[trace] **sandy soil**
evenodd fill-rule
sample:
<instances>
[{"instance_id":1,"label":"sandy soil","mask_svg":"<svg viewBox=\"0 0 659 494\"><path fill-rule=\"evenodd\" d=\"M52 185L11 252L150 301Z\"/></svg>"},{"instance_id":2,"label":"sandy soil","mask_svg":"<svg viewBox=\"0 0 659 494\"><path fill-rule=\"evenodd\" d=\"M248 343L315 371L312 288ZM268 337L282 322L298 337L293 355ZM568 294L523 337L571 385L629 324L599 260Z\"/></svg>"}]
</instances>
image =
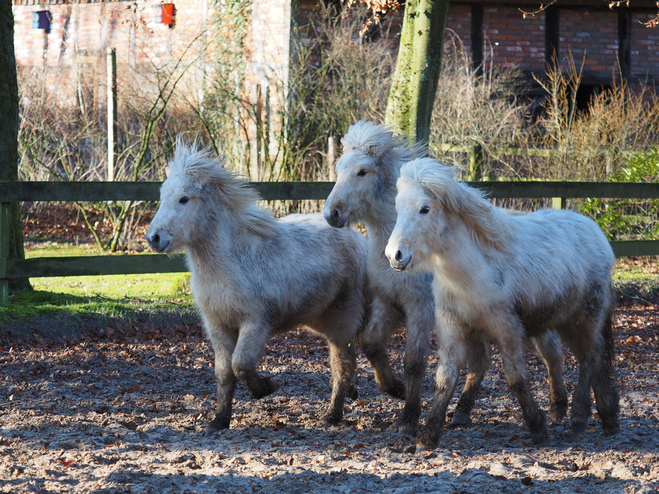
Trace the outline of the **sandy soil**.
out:
<instances>
[{"instance_id":1,"label":"sandy soil","mask_svg":"<svg viewBox=\"0 0 659 494\"><path fill-rule=\"evenodd\" d=\"M277 393L256 402L243 385L238 387L231 429L207 439L202 432L214 405L214 383L211 348L197 325L184 325L162 332L157 328L112 326L99 333L65 346L44 342L0 348L0 492L151 493L304 493L308 492L465 493L659 493L659 399L658 376L659 324L656 306L633 306L617 309L617 375L621 389L622 433L612 438L604 437L595 417L584 435L573 437L567 421L550 425L551 447L533 448L518 406L506 388L498 355L486 378L469 427L447 430L437 451L416 453L411 440L397 433L394 422L403 404L378 392L369 363L360 354L357 384L361 398L346 403L344 424L330 428L316 420L329 398L329 372L325 345L302 332L290 333L270 341L260 371L276 376L281 386ZM545 366L529 351L529 376L536 397L545 409L549 408ZM424 392L424 419L430 404L433 361L431 356ZM404 338L402 333L391 342L392 355L399 370ZM576 365L569 355L565 379L571 391L576 380Z\"/></svg>"}]
</instances>

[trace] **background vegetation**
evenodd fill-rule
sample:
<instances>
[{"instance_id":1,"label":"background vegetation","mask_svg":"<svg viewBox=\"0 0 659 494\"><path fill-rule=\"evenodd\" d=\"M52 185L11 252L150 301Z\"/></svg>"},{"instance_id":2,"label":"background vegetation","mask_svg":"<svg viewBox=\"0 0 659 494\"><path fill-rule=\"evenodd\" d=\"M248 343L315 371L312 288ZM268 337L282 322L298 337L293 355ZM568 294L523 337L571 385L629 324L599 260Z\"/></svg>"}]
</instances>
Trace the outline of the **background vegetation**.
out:
<instances>
[{"instance_id":1,"label":"background vegetation","mask_svg":"<svg viewBox=\"0 0 659 494\"><path fill-rule=\"evenodd\" d=\"M367 13L364 7L338 10L334 7L319 7L304 25L295 26L289 79L286 84L273 70L256 101L245 89L247 2L223 2L212 26L212 43L201 52L211 66L203 100L196 99L180 82L182 75L198 62L175 61L162 67L154 64L147 73L125 73L119 84L118 180L159 180L177 134L182 133L208 144L236 170L254 180L332 180L331 158L341 152L336 144L352 122L361 119L383 121L395 62L395 37L389 35L387 21L363 38L358 35ZM545 91L542 99L530 98L530 86L517 68L495 66L487 55L482 67L474 67L458 36L447 30L443 67L433 113L430 146L432 154L446 163L459 166L464 178L469 178L469 157L463 147L477 148L480 160L478 176L488 179L607 180L621 181L658 180L659 157L655 147L659 117L653 88L634 91L621 79L592 98L587 108L577 108L576 94L581 82L582 61L560 60L560 67L536 82ZM82 100L74 107L53 105L41 73L32 71L19 74L21 123L19 139L21 180L105 180L107 149L104 114ZM630 239L657 235L657 204L639 201L578 201L571 201L568 206L595 217L611 238ZM115 251L131 243L134 227L151 204L126 204L78 205L99 248ZM105 210L102 222L112 225L109 234L91 219L93 208ZM510 148L551 150L539 157L510 152ZM531 208L543 207L543 203L507 202L503 205ZM290 212L301 205L277 205L279 213ZM313 202L301 209L318 208Z\"/></svg>"}]
</instances>

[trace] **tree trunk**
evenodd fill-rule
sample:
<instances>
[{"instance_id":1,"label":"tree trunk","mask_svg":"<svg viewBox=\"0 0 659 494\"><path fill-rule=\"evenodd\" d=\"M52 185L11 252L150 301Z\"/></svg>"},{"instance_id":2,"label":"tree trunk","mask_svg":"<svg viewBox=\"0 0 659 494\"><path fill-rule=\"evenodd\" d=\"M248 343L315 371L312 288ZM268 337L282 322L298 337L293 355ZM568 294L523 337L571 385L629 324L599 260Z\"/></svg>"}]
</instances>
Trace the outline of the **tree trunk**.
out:
<instances>
[{"instance_id":1,"label":"tree trunk","mask_svg":"<svg viewBox=\"0 0 659 494\"><path fill-rule=\"evenodd\" d=\"M427 141L429 137L431 116L441 67L445 27L448 11L449 0L406 0L404 19L397 62L392 85L387 104L386 123L394 129L410 138L412 142Z\"/></svg>"},{"instance_id":2,"label":"tree trunk","mask_svg":"<svg viewBox=\"0 0 659 494\"><path fill-rule=\"evenodd\" d=\"M0 1L0 181L18 181L18 102L17 72L14 48L14 21L11 1ZM10 207L10 215L9 224L10 236L8 257L24 259L24 252L19 203L12 203ZM10 282L10 288L31 288L28 278Z\"/></svg>"}]
</instances>

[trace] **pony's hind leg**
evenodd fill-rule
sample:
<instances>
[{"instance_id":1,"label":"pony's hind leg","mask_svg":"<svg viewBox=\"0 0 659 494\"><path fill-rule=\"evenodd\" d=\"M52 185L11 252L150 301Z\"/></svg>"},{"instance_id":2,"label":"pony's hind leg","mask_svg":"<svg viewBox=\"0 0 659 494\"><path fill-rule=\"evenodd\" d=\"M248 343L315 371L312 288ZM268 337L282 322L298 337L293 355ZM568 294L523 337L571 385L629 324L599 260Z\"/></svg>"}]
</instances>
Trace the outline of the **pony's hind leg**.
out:
<instances>
[{"instance_id":1,"label":"pony's hind leg","mask_svg":"<svg viewBox=\"0 0 659 494\"><path fill-rule=\"evenodd\" d=\"M428 303L426 308L415 307L407 311L407 327L408 331L405 345L404 368L406 383L405 403L403 413L399 423L399 431L412 436L416 435L421 409L421 391L427 365L427 356L430 346L432 332L434 325L434 313L432 304Z\"/></svg>"},{"instance_id":2,"label":"pony's hind leg","mask_svg":"<svg viewBox=\"0 0 659 494\"><path fill-rule=\"evenodd\" d=\"M555 422L559 422L564 419L567 413L568 403L567 393L564 385L563 374L563 354L560 339L555 331L547 331L542 334L531 339L538 352L543 359L548 370L550 390L550 410L549 415L551 420Z\"/></svg>"},{"instance_id":3,"label":"pony's hind leg","mask_svg":"<svg viewBox=\"0 0 659 494\"><path fill-rule=\"evenodd\" d=\"M542 445L549 443L549 435L544 412L537 405L530 392L525 376L524 343L524 330L520 321L515 318L505 318L497 322L501 325L495 329L503 362L507 383L511 391L520 404L524 418L530 430L533 444Z\"/></svg>"},{"instance_id":4,"label":"pony's hind leg","mask_svg":"<svg viewBox=\"0 0 659 494\"><path fill-rule=\"evenodd\" d=\"M236 378L231 366L231 358L235 345L235 339L223 331L209 332L211 341L213 346L215 355L215 370L217 393L217 409L215 417L207 426L205 435L209 436L217 431L229 428L232 411L232 401L235 390L236 382Z\"/></svg>"},{"instance_id":5,"label":"pony's hind leg","mask_svg":"<svg viewBox=\"0 0 659 494\"><path fill-rule=\"evenodd\" d=\"M328 343L330 358L332 391L330 403L323 419L327 423L333 425L340 423L343 417L343 409L346 397L352 397L356 395L356 390L354 386L354 382L356 363L356 352L354 341L335 342L328 339Z\"/></svg>"},{"instance_id":6,"label":"pony's hind leg","mask_svg":"<svg viewBox=\"0 0 659 494\"><path fill-rule=\"evenodd\" d=\"M238 340L232 358L232 368L235 376L245 382L255 399L260 399L278 390L278 384L273 380L269 378L260 376L256 370L258 360L270 334L270 328L258 321L250 321L242 324L239 331Z\"/></svg>"},{"instance_id":7,"label":"pony's hind leg","mask_svg":"<svg viewBox=\"0 0 659 494\"><path fill-rule=\"evenodd\" d=\"M613 308L606 315L602 329L602 335L604 339L604 343L603 354L599 361L599 370L594 374L592 385L596 400L596 407L602 423L603 431L605 435L611 435L616 433L620 430L619 417L619 395L615 383L613 375L614 357L614 343L612 323L613 313Z\"/></svg>"},{"instance_id":8,"label":"pony's hind leg","mask_svg":"<svg viewBox=\"0 0 659 494\"><path fill-rule=\"evenodd\" d=\"M383 392L400 399L404 399L406 390L403 382L396 377L390 366L387 350L387 345L395 328L399 326L401 315L397 310L387 305L379 297L375 297L373 301L369 320L362 336L362 350L372 365L377 386Z\"/></svg>"},{"instance_id":9,"label":"pony's hind leg","mask_svg":"<svg viewBox=\"0 0 659 494\"><path fill-rule=\"evenodd\" d=\"M479 392L480 386L491 363L491 347L490 342L484 338L479 341L472 341L468 348L468 372L464 388L457 403L451 425L452 427L466 426L470 420L470 414L472 410Z\"/></svg>"}]
</instances>

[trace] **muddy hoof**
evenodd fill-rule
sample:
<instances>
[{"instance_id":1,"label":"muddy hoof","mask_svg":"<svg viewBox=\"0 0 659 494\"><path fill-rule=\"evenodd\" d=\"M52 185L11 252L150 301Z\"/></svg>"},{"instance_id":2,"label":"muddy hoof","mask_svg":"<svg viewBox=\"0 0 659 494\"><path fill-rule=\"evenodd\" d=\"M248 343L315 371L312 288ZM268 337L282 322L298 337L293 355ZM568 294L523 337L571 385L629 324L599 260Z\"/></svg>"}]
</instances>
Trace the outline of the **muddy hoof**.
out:
<instances>
[{"instance_id":1,"label":"muddy hoof","mask_svg":"<svg viewBox=\"0 0 659 494\"><path fill-rule=\"evenodd\" d=\"M586 432L585 431L587 427L587 422L575 422L573 421L571 425L572 427L572 432L575 434L582 434L580 433Z\"/></svg>"},{"instance_id":2,"label":"muddy hoof","mask_svg":"<svg viewBox=\"0 0 659 494\"><path fill-rule=\"evenodd\" d=\"M606 436L611 436L615 435L620 431L620 427L618 423L613 423L615 424L603 424L602 426L603 430L603 434Z\"/></svg>"},{"instance_id":3,"label":"muddy hoof","mask_svg":"<svg viewBox=\"0 0 659 494\"><path fill-rule=\"evenodd\" d=\"M452 421L451 422L449 427L454 428L460 427L464 427L470 424L470 418L468 414L461 414L455 413Z\"/></svg>"},{"instance_id":4,"label":"muddy hoof","mask_svg":"<svg viewBox=\"0 0 659 494\"><path fill-rule=\"evenodd\" d=\"M552 423L558 423L562 421L566 417L567 413L567 403L561 403L556 403L551 405L549 413L549 418Z\"/></svg>"},{"instance_id":5,"label":"muddy hoof","mask_svg":"<svg viewBox=\"0 0 659 494\"><path fill-rule=\"evenodd\" d=\"M269 378L262 378L262 382L260 384L258 388L250 389L251 392L254 399L260 399L265 397L275 392L280 388L277 382Z\"/></svg>"},{"instance_id":6,"label":"muddy hoof","mask_svg":"<svg viewBox=\"0 0 659 494\"><path fill-rule=\"evenodd\" d=\"M417 431L417 427L418 428L416 423L402 422L400 423L399 424L398 429L399 433L411 438L416 436Z\"/></svg>"},{"instance_id":7,"label":"muddy hoof","mask_svg":"<svg viewBox=\"0 0 659 494\"><path fill-rule=\"evenodd\" d=\"M340 424L343 418L343 417L342 413L333 411L329 411L322 417L322 421L328 425L332 425L332 426Z\"/></svg>"},{"instance_id":8,"label":"muddy hoof","mask_svg":"<svg viewBox=\"0 0 659 494\"><path fill-rule=\"evenodd\" d=\"M404 400L406 396L406 389L404 383L401 381L396 379L382 390L382 391L391 396L398 399Z\"/></svg>"},{"instance_id":9,"label":"muddy hoof","mask_svg":"<svg viewBox=\"0 0 659 494\"><path fill-rule=\"evenodd\" d=\"M441 434L426 428L418 437L416 441L416 450L417 452L433 450L438 446Z\"/></svg>"},{"instance_id":10,"label":"muddy hoof","mask_svg":"<svg viewBox=\"0 0 659 494\"><path fill-rule=\"evenodd\" d=\"M534 435L532 435L532 442L534 446L538 447L542 447L549 446L551 442L550 443L550 438L548 432L544 431L546 432L540 434Z\"/></svg>"},{"instance_id":11,"label":"muddy hoof","mask_svg":"<svg viewBox=\"0 0 659 494\"><path fill-rule=\"evenodd\" d=\"M230 423L230 418L217 417L207 425L205 433L205 437L209 437L213 435L213 434L222 430L229 429Z\"/></svg>"}]
</instances>

